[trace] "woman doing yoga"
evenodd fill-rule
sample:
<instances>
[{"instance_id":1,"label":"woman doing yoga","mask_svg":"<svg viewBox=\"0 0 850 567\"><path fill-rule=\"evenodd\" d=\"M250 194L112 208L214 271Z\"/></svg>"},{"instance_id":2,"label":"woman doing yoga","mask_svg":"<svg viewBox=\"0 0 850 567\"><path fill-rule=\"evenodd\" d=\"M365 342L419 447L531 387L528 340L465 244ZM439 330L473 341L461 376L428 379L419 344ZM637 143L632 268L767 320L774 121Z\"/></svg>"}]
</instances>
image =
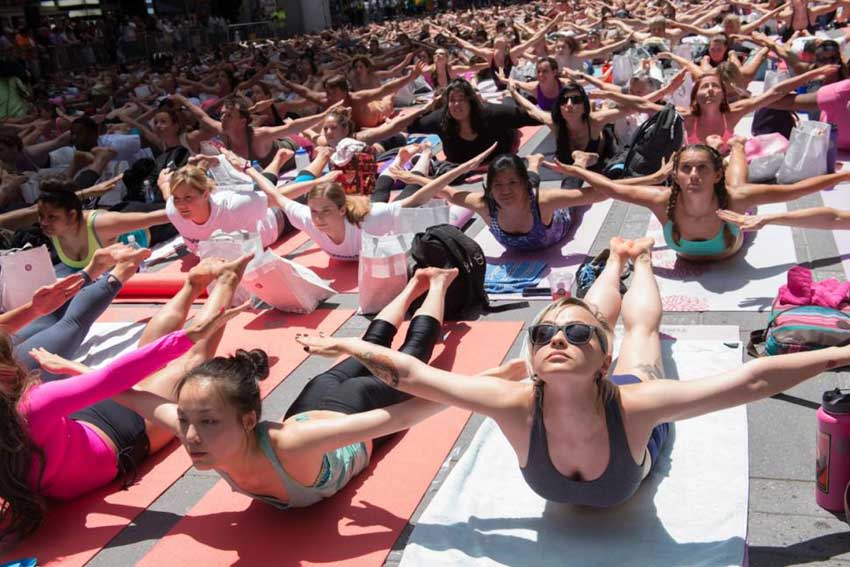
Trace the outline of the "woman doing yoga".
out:
<instances>
[{"instance_id":1,"label":"woman doing yoga","mask_svg":"<svg viewBox=\"0 0 850 567\"><path fill-rule=\"evenodd\" d=\"M772 396L825 370L850 363L850 347L838 347L753 360L736 369L714 376L686 381L664 379L659 328L662 312L661 300L650 262L651 238L631 242L617 237L611 240L611 252L603 272L590 289L584 302L569 297L548 305L528 328L526 356L531 382L517 382L485 376L466 377L433 368L415 358L358 339L306 336L296 339L313 353L329 356L348 355L360 361L383 382L411 395L481 413L495 420L516 453L523 476L530 487L547 500L599 507L617 506L631 498L658 459L671 421L685 419ZM622 345L611 377L613 335L611 330L622 309L624 330ZM628 260L635 262L632 286L621 300L619 288L620 275Z\"/></svg>"},{"instance_id":2,"label":"woman doing yoga","mask_svg":"<svg viewBox=\"0 0 850 567\"><path fill-rule=\"evenodd\" d=\"M742 138L730 139L732 150L729 166L725 168L720 154L712 148L699 144L687 146L673 156L672 186L624 185L582 168L560 164L543 163L567 175L581 177L601 193L615 199L648 207L663 226L666 244L682 258L693 261L710 261L724 259L735 254L742 247L743 237L737 226L723 221L715 214L718 209L728 209L741 214L758 205L793 200L837 184L850 178L850 171L814 177L789 185L767 185L745 183L747 170Z\"/></svg>"}]
</instances>

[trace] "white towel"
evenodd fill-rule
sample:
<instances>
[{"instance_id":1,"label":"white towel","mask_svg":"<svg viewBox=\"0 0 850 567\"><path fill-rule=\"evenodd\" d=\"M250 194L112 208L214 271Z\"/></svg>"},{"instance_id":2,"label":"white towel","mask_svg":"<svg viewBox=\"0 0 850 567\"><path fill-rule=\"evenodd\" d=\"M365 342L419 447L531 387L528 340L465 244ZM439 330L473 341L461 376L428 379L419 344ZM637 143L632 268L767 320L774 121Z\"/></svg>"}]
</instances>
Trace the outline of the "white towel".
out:
<instances>
[{"instance_id":1,"label":"white towel","mask_svg":"<svg viewBox=\"0 0 850 567\"><path fill-rule=\"evenodd\" d=\"M546 502L527 486L519 471L516 456L495 423L487 419L418 522L403 555L401 567L474 566L664 566L713 566L740 565L744 563L748 497L748 449L746 409L739 407L676 423L658 462L635 496L624 505L613 509L591 509ZM728 370L741 364L741 349L737 327L681 327L661 329L668 334L662 344L665 369L669 378L691 379Z\"/></svg>"}]
</instances>

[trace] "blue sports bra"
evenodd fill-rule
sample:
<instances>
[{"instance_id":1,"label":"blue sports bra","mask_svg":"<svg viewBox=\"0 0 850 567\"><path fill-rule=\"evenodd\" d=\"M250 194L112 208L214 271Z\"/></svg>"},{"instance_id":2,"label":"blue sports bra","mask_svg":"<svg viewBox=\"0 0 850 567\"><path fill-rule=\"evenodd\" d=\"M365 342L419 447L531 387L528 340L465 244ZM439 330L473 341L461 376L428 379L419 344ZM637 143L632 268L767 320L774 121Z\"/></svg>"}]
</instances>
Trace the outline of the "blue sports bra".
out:
<instances>
[{"instance_id":1,"label":"blue sports bra","mask_svg":"<svg viewBox=\"0 0 850 567\"><path fill-rule=\"evenodd\" d=\"M547 248L562 241L566 236L571 224L571 214L570 209L558 209L554 212L552 220L548 226L542 222L538 199L534 192L534 188L539 184L539 178L531 174L528 195L532 205L531 208L533 223L531 230L525 233L511 233L502 229L498 221L499 210L492 202L488 201L488 210L491 221L489 229L497 241L508 249L523 251L534 251Z\"/></svg>"},{"instance_id":2,"label":"blue sports bra","mask_svg":"<svg viewBox=\"0 0 850 567\"><path fill-rule=\"evenodd\" d=\"M709 256L721 254L727 250L724 233L727 228L736 240L740 233L740 229L736 225L725 223L716 236L708 240L688 240L680 237L677 244L673 236L673 225L672 221L668 220L663 227L664 238L669 248L680 254L695 256Z\"/></svg>"}]
</instances>

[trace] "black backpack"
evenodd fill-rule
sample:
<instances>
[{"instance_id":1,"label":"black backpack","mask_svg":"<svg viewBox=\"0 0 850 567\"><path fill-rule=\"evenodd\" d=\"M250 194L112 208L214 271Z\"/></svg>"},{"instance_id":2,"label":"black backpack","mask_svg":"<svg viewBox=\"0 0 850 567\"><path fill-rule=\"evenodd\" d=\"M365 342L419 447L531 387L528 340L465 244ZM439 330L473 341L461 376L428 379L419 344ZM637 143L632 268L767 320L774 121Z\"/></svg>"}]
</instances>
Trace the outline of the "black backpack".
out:
<instances>
[{"instance_id":1,"label":"black backpack","mask_svg":"<svg viewBox=\"0 0 850 567\"><path fill-rule=\"evenodd\" d=\"M458 267L459 274L447 291L444 311L446 320L456 320L469 309L475 308L486 311L490 310L489 300L484 288L484 283L486 268L486 259L481 247L471 238L454 226L447 224L441 224L429 227L426 231L415 235L411 249L411 254L415 269L429 267L447 268ZM412 312L421 304L421 299L410 308Z\"/></svg>"},{"instance_id":2,"label":"black backpack","mask_svg":"<svg viewBox=\"0 0 850 567\"><path fill-rule=\"evenodd\" d=\"M751 135L755 136L764 134L775 133L780 133L789 140L793 129L797 124L797 115L791 111L768 108L761 108L754 113L751 129Z\"/></svg>"},{"instance_id":3,"label":"black backpack","mask_svg":"<svg viewBox=\"0 0 850 567\"><path fill-rule=\"evenodd\" d=\"M684 138L684 122L673 105L668 104L661 110L646 120L634 134L629 144L620 154L612 158L603 174L612 179L618 179L648 175L657 171L661 166L662 159L669 159L682 145Z\"/></svg>"}]
</instances>

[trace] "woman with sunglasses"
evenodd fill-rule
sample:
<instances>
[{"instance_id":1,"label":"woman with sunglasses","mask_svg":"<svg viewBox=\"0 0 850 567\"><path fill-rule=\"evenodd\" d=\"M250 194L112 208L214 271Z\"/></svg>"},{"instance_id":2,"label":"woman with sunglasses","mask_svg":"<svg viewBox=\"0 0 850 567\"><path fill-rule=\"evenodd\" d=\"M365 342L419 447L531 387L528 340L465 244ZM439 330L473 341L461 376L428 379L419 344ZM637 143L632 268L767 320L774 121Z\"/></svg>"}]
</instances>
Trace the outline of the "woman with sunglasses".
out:
<instances>
[{"instance_id":1,"label":"woman with sunglasses","mask_svg":"<svg viewBox=\"0 0 850 567\"><path fill-rule=\"evenodd\" d=\"M664 379L659 328L662 306L650 259L651 239L628 241L614 237L606 267L582 301L566 297L547 306L529 327L525 353L530 382L517 382L486 376L467 377L439 370L409 356L358 339L305 336L296 339L313 353L327 356L348 355L361 362L380 380L410 395L479 412L495 420L516 453L523 476L531 488L546 500L598 507L618 506L633 496L658 459L668 433L669 422L691 418L775 395L821 372L850 363L850 346L756 359L736 369L718 375L685 381ZM622 310L625 331L612 374L612 327ZM629 259L635 263L632 286L621 300L619 289L620 273Z\"/></svg>"}]
</instances>

